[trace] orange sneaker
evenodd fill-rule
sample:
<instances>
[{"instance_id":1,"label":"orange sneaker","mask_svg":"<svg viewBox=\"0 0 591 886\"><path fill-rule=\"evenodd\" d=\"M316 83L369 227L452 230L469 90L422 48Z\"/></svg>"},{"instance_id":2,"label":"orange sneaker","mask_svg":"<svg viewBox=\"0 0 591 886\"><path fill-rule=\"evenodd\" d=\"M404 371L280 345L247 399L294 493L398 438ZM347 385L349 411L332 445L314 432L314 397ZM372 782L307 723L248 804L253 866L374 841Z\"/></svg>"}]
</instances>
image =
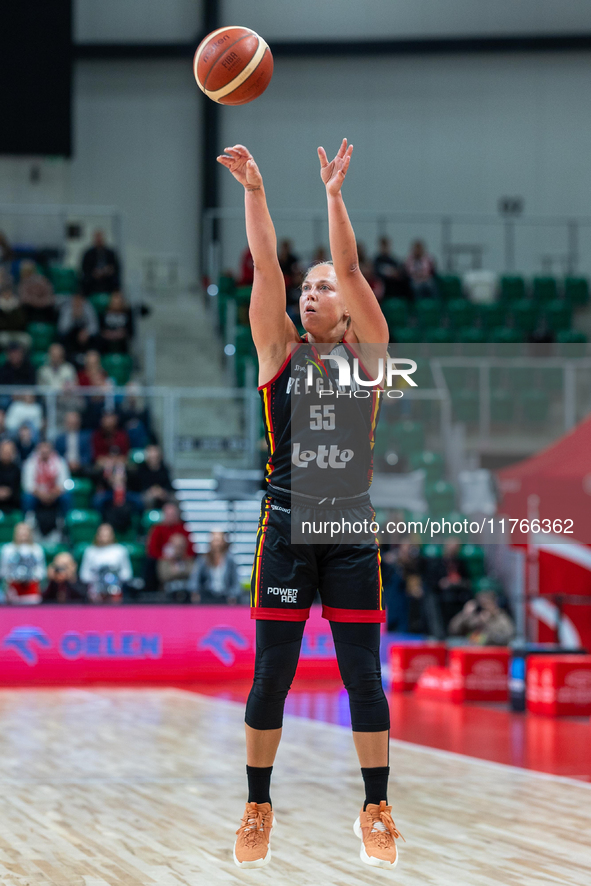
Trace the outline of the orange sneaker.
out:
<instances>
[{"instance_id":1,"label":"orange sneaker","mask_svg":"<svg viewBox=\"0 0 591 886\"><path fill-rule=\"evenodd\" d=\"M237 866L245 869L265 866L271 860L270 837L275 825L275 818L270 803L258 804L254 802L247 802L241 825L237 832L237 839L234 846L233 857Z\"/></svg>"},{"instance_id":2,"label":"orange sneaker","mask_svg":"<svg viewBox=\"0 0 591 886\"><path fill-rule=\"evenodd\" d=\"M368 804L365 810L362 810L354 825L354 832L362 841L360 852L360 859L370 865L384 869L392 869L398 864L398 853L395 840L402 836L397 829L391 816L392 807L386 805L386 801L381 801L379 805L375 804Z\"/></svg>"}]
</instances>

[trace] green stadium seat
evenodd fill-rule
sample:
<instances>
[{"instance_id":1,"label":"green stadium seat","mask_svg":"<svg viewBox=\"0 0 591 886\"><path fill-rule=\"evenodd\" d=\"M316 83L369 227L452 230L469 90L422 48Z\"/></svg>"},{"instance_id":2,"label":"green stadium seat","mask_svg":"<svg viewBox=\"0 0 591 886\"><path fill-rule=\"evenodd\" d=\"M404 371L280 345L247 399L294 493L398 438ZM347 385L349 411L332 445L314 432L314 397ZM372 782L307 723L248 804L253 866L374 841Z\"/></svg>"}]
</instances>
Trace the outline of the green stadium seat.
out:
<instances>
[{"instance_id":1,"label":"green stadium seat","mask_svg":"<svg viewBox=\"0 0 591 886\"><path fill-rule=\"evenodd\" d=\"M474 315L474 305L466 299L453 299L447 305L447 315L450 325L455 329L466 327L471 325Z\"/></svg>"},{"instance_id":2,"label":"green stadium seat","mask_svg":"<svg viewBox=\"0 0 591 886\"><path fill-rule=\"evenodd\" d=\"M520 299L512 303L511 308L511 316L514 328L524 335L531 333L537 324L538 306L534 299Z\"/></svg>"},{"instance_id":3,"label":"green stadium seat","mask_svg":"<svg viewBox=\"0 0 591 886\"><path fill-rule=\"evenodd\" d=\"M236 332L236 337L235 344L237 356L254 356L255 352L254 344L250 327L246 326L238 326Z\"/></svg>"},{"instance_id":4,"label":"green stadium seat","mask_svg":"<svg viewBox=\"0 0 591 886\"><path fill-rule=\"evenodd\" d=\"M581 357L585 356L588 350L587 345L587 336L582 331L572 330L562 330L556 333L557 351L559 356L572 357Z\"/></svg>"},{"instance_id":5,"label":"green stadium seat","mask_svg":"<svg viewBox=\"0 0 591 886\"><path fill-rule=\"evenodd\" d=\"M130 355L124 354L113 353L102 356L102 364L105 371L109 377L113 379L116 385L120 387L126 385L130 378L132 370L132 359Z\"/></svg>"},{"instance_id":6,"label":"green stadium seat","mask_svg":"<svg viewBox=\"0 0 591 886\"><path fill-rule=\"evenodd\" d=\"M588 304L589 299L589 284L587 278L581 277L567 276L564 280L564 297L571 305L576 306Z\"/></svg>"},{"instance_id":7,"label":"green stadium seat","mask_svg":"<svg viewBox=\"0 0 591 886\"><path fill-rule=\"evenodd\" d=\"M241 304L249 304L252 292L252 286L244 286L236 288L235 293L235 297L237 302Z\"/></svg>"},{"instance_id":8,"label":"green stadium seat","mask_svg":"<svg viewBox=\"0 0 591 886\"><path fill-rule=\"evenodd\" d=\"M14 510L16 511L6 512L0 511L0 544L8 543L12 541L14 529L15 525L23 520L23 512Z\"/></svg>"},{"instance_id":9,"label":"green stadium seat","mask_svg":"<svg viewBox=\"0 0 591 886\"><path fill-rule=\"evenodd\" d=\"M431 484L426 484L425 493L429 507L429 511L431 515L440 515L448 512L454 509L455 505L455 488L452 484L444 480L439 480Z\"/></svg>"},{"instance_id":10,"label":"green stadium seat","mask_svg":"<svg viewBox=\"0 0 591 886\"><path fill-rule=\"evenodd\" d=\"M544 275L546 276L534 276L532 280L532 296L537 301L550 301L556 299L558 294L558 290L557 281L555 277Z\"/></svg>"},{"instance_id":11,"label":"green stadium seat","mask_svg":"<svg viewBox=\"0 0 591 886\"><path fill-rule=\"evenodd\" d=\"M444 462L441 454L428 451L411 453L410 460L410 465L413 470L421 469L425 471L427 483L432 483L444 478Z\"/></svg>"},{"instance_id":12,"label":"green stadium seat","mask_svg":"<svg viewBox=\"0 0 591 886\"><path fill-rule=\"evenodd\" d=\"M36 370L47 363L47 351L34 351L28 356L33 366Z\"/></svg>"},{"instance_id":13,"label":"green stadium seat","mask_svg":"<svg viewBox=\"0 0 591 886\"><path fill-rule=\"evenodd\" d=\"M47 323L39 323L30 323L27 327L27 331L31 337L32 343L32 349L35 351L42 351L46 352L55 339L56 329L55 325Z\"/></svg>"},{"instance_id":14,"label":"green stadium seat","mask_svg":"<svg viewBox=\"0 0 591 886\"><path fill-rule=\"evenodd\" d=\"M495 302L475 305L475 312L481 327L487 335L492 328L504 325L507 312L506 306L501 302Z\"/></svg>"},{"instance_id":15,"label":"green stadium seat","mask_svg":"<svg viewBox=\"0 0 591 886\"><path fill-rule=\"evenodd\" d=\"M420 298L416 304L416 314L418 325L423 328L431 328L440 324L441 320L441 307L440 303L437 299L429 298Z\"/></svg>"},{"instance_id":16,"label":"green stadium seat","mask_svg":"<svg viewBox=\"0 0 591 886\"><path fill-rule=\"evenodd\" d=\"M73 556L79 567L80 565L84 552L89 545L89 543L85 541L76 543L73 547L72 552Z\"/></svg>"},{"instance_id":17,"label":"green stadium seat","mask_svg":"<svg viewBox=\"0 0 591 886\"><path fill-rule=\"evenodd\" d=\"M57 294L73 294L78 289L78 275L76 270L60 266L52 266L49 270L49 277L54 289Z\"/></svg>"},{"instance_id":18,"label":"green stadium seat","mask_svg":"<svg viewBox=\"0 0 591 886\"><path fill-rule=\"evenodd\" d=\"M499 581L489 576L485 575L474 582L474 589L475 593L488 592L493 592L497 594L503 594L503 588Z\"/></svg>"},{"instance_id":19,"label":"green stadium seat","mask_svg":"<svg viewBox=\"0 0 591 886\"><path fill-rule=\"evenodd\" d=\"M461 298L463 294L462 289L462 283L461 279L458 275L450 274L445 275L440 275L437 280L439 290L443 298L447 300Z\"/></svg>"},{"instance_id":20,"label":"green stadium seat","mask_svg":"<svg viewBox=\"0 0 591 886\"><path fill-rule=\"evenodd\" d=\"M145 460L145 450L140 448L138 448L129 450L128 459L128 464L133 467L142 464Z\"/></svg>"},{"instance_id":21,"label":"green stadium seat","mask_svg":"<svg viewBox=\"0 0 591 886\"><path fill-rule=\"evenodd\" d=\"M526 294L525 281L521 275L505 275L500 277L500 287L501 299L508 301L512 301L524 298Z\"/></svg>"},{"instance_id":22,"label":"green stadium seat","mask_svg":"<svg viewBox=\"0 0 591 886\"><path fill-rule=\"evenodd\" d=\"M392 431L392 441L393 447L399 455L409 456L415 452L424 450L424 429L421 423L407 419L394 424Z\"/></svg>"},{"instance_id":23,"label":"green stadium seat","mask_svg":"<svg viewBox=\"0 0 591 886\"><path fill-rule=\"evenodd\" d=\"M236 290L236 285L234 277L227 275L220 275L218 282L218 294L222 296L233 296Z\"/></svg>"},{"instance_id":24,"label":"green stadium seat","mask_svg":"<svg viewBox=\"0 0 591 886\"><path fill-rule=\"evenodd\" d=\"M162 521L162 513L160 510L152 509L143 513L141 520L141 528L145 534L149 532L152 527Z\"/></svg>"},{"instance_id":25,"label":"green stadium seat","mask_svg":"<svg viewBox=\"0 0 591 886\"><path fill-rule=\"evenodd\" d=\"M443 545L441 544L428 543L421 546L421 553L424 558L432 560L433 559L437 559L443 556Z\"/></svg>"},{"instance_id":26,"label":"green stadium seat","mask_svg":"<svg viewBox=\"0 0 591 886\"><path fill-rule=\"evenodd\" d=\"M74 508L84 510L89 508L94 489L94 484L89 478L72 478L66 482L65 487L67 491L71 493L73 501Z\"/></svg>"},{"instance_id":27,"label":"green stadium seat","mask_svg":"<svg viewBox=\"0 0 591 886\"><path fill-rule=\"evenodd\" d=\"M71 543L76 544L81 542L90 543L94 538L97 529L101 522L101 516L99 512L88 509L82 509L74 508L68 512L65 519L65 523Z\"/></svg>"},{"instance_id":28,"label":"green stadium seat","mask_svg":"<svg viewBox=\"0 0 591 886\"><path fill-rule=\"evenodd\" d=\"M111 293L95 293L89 297L89 300L98 315L101 316L105 313L109 305L111 298Z\"/></svg>"},{"instance_id":29,"label":"green stadium seat","mask_svg":"<svg viewBox=\"0 0 591 886\"><path fill-rule=\"evenodd\" d=\"M438 327L428 328L424 329L422 336L422 342L438 344L447 344L453 341L454 337L452 332L448 329L439 325Z\"/></svg>"},{"instance_id":30,"label":"green stadium seat","mask_svg":"<svg viewBox=\"0 0 591 886\"><path fill-rule=\"evenodd\" d=\"M59 553L67 553L69 550L68 546L60 543L42 543L41 547L42 547L44 554L46 563L48 566Z\"/></svg>"},{"instance_id":31,"label":"green stadium seat","mask_svg":"<svg viewBox=\"0 0 591 886\"><path fill-rule=\"evenodd\" d=\"M556 299L547 303L545 309L544 313L546 324L549 330L556 332L570 329L572 316L570 304L565 300L561 299Z\"/></svg>"},{"instance_id":32,"label":"green stadium seat","mask_svg":"<svg viewBox=\"0 0 591 886\"><path fill-rule=\"evenodd\" d=\"M489 341L501 344L511 344L523 342L523 335L517 330L507 326L503 327L498 327L491 330L489 336Z\"/></svg>"},{"instance_id":33,"label":"green stadium seat","mask_svg":"<svg viewBox=\"0 0 591 886\"><path fill-rule=\"evenodd\" d=\"M474 326L468 326L470 327L459 328L454 336L456 342L468 344L478 344L486 342L486 337L484 331Z\"/></svg>"},{"instance_id":34,"label":"green stadium seat","mask_svg":"<svg viewBox=\"0 0 591 886\"><path fill-rule=\"evenodd\" d=\"M422 335L419 329L412 327L402 327L395 330L395 342L403 344L410 344L422 341Z\"/></svg>"},{"instance_id":35,"label":"green stadium seat","mask_svg":"<svg viewBox=\"0 0 591 886\"><path fill-rule=\"evenodd\" d=\"M146 559L146 552L145 547L143 544L135 542L125 542L123 546L127 549L130 559L134 577L137 578L142 577L144 564Z\"/></svg>"},{"instance_id":36,"label":"green stadium seat","mask_svg":"<svg viewBox=\"0 0 591 886\"><path fill-rule=\"evenodd\" d=\"M483 548L478 545L470 544L463 544L460 554L460 559L465 563L471 580L476 581L485 575L486 569L484 552Z\"/></svg>"},{"instance_id":37,"label":"green stadium seat","mask_svg":"<svg viewBox=\"0 0 591 886\"><path fill-rule=\"evenodd\" d=\"M399 327L405 327L408 323L408 306L406 300L399 298L388 298L381 305L383 313L388 325L392 337L395 330Z\"/></svg>"}]
</instances>

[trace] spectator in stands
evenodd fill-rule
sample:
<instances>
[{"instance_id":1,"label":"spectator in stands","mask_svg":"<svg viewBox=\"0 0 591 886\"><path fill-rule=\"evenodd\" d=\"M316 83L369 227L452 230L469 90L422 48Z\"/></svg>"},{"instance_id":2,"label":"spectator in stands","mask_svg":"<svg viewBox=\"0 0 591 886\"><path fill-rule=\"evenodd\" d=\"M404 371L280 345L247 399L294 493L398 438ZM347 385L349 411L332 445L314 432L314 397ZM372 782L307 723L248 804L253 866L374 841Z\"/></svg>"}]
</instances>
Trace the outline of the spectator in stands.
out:
<instances>
[{"instance_id":1,"label":"spectator in stands","mask_svg":"<svg viewBox=\"0 0 591 886\"><path fill-rule=\"evenodd\" d=\"M134 490L141 495L145 509L160 509L173 495L173 488L168 468L164 464L160 447L156 445L150 445L145 449L144 462L139 465L133 475L130 475L130 480Z\"/></svg>"},{"instance_id":2,"label":"spectator in stands","mask_svg":"<svg viewBox=\"0 0 591 886\"><path fill-rule=\"evenodd\" d=\"M130 343L134 333L133 315L131 309L126 303L122 293L118 291L113 293L106 311L100 319L99 347L102 353L128 353Z\"/></svg>"},{"instance_id":3,"label":"spectator in stands","mask_svg":"<svg viewBox=\"0 0 591 886\"><path fill-rule=\"evenodd\" d=\"M155 439L152 429L149 409L141 395L141 388L136 382L130 381L125 387L126 395L117 409L119 417L120 427L128 433L131 447L135 449L142 449Z\"/></svg>"},{"instance_id":4,"label":"spectator in stands","mask_svg":"<svg viewBox=\"0 0 591 886\"><path fill-rule=\"evenodd\" d=\"M213 530L210 535L208 551L204 556L196 561L190 580L191 600L195 603L210 604L214 603L223 604L235 604L241 592L236 562L229 552L230 543L226 535L223 531Z\"/></svg>"},{"instance_id":5,"label":"spectator in stands","mask_svg":"<svg viewBox=\"0 0 591 886\"><path fill-rule=\"evenodd\" d=\"M122 601L125 584L131 580L133 574L128 551L123 545L117 543L113 529L109 524L102 524L97 530L93 544L88 546L84 552L80 569L80 577L83 582L88 585L88 597L93 602L107 602L118 603Z\"/></svg>"},{"instance_id":6,"label":"spectator in stands","mask_svg":"<svg viewBox=\"0 0 591 886\"><path fill-rule=\"evenodd\" d=\"M283 273L287 290L294 287L294 276L298 276L298 272L301 271L299 263L299 258L293 251L293 246L292 241L288 239L281 240L278 252L278 258L281 269Z\"/></svg>"},{"instance_id":7,"label":"spectator in stands","mask_svg":"<svg viewBox=\"0 0 591 886\"><path fill-rule=\"evenodd\" d=\"M378 251L373 262L373 268L375 275L382 285L382 299L394 297L409 298L411 294L407 270L404 263L395 257L392 252L391 241L386 237L380 237L378 245Z\"/></svg>"},{"instance_id":8,"label":"spectator in stands","mask_svg":"<svg viewBox=\"0 0 591 886\"><path fill-rule=\"evenodd\" d=\"M81 415L75 411L68 411L64 418L64 431L55 439L55 448L59 455L64 458L72 475L86 474L92 463L91 435L89 431L81 430Z\"/></svg>"},{"instance_id":9,"label":"spectator in stands","mask_svg":"<svg viewBox=\"0 0 591 886\"><path fill-rule=\"evenodd\" d=\"M155 560L159 560L163 555L163 549L173 534L181 534L185 536L190 543L189 534L184 525L180 517L180 513L178 505L174 502L167 502L163 507L162 511L163 517L161 522L153 526L147 541L147 550L148 556ZM189 550L193 549L190 544Z\"/></svg>"},{"instance_id":10,"label":"spectator in stands","mask_svg":"<svg viewBox=\"0 0 591 886\"><path fill-rule=\"evenodd\" d=\"M11 246L9 241L5 233L0 230L0 264L11 261L13 255Z\"/></svg>"},{"instance_id":11,"label":"spectator in stands","mask_svg":"<svg viewBox=\"0 0 591 886\"><path fill-rule=\"evenodd\" d=\"M45 559L43 551L39 544L34 543L31 528L27 523L22 522L15 525L12 543L5 544L2 548L0 559L0 577L4 580L7 602L15 604L36 604L41 602L40 583L45 576Z\"/></svg>"},{"instance_id":12,"label":"spectator in stands","mask_svg":"<svg viewBox=\"0 0 591 886\"><path fill-rule=\"evenodd\" d=\"M71 505L70 496L66 489L66 483L70 478L70 472L64 459L57 454L49 441L41 441L23 465L22 479L23 489L22 501L24 510L35 513L40 532L43 536L55 529L57 512L65 513Z\"/></svg>"},{"instance_id":13,"label":"spectator in stands","mask_svg":"<svg viewBox=\"0 0 591 886\"><path fill-rule=\"evenodd\" d=\"M64 604L88 602L87 590L85 585L78 579L76 563L71 554L67 552L61 552L56 555L47 570L48 584L42 596L42 602Z\"/></svg>"},{"instance_id":14,"label":"spectator in stands","mask_svg":"<svg viewBox=\"0 0 591 886\"><path fill-rule=\"evenodd\" d=\"M117 534L126 534L132 526L134 512L140 514L143 509L143 503L140 495L128 490L127 472L125 464L117 453L104 458L101 463L102 467L102 472L97 482L97 491L93 500L93 507L101 512L103 522L111 524Z\"/></svg>"},{"instance_id":15,"label":"spectator in stands","mask_svg":"<svg viewBox=\"0 0 591 886\"><path fill-rule=\"evenodd\" d=\"M94 462L101 467L114 456L120 461L124 462L129 452L130 446L128 434L118 427L118 415L114 412L103 412L100 422L100 427L92 434L92 449Z\"/></svg>"},{"instance_id":16,"label":"spectator in stands","mask_svg":"<svg viewBox=\"0 0 591 886\"><path fill-rule=\"evenodd\" d=\"M27 320L26 311L15 294L13 288L12 277L5 272L0 272L0 346L5 348L12 342L19 342L22 346L29 348L31 344L31 336L26 332Z\"/></svg>"},{"instance_id":17,"label":"spectator in stands","mask_svg":"<svg viewBox=\"0 0 591 886\"><path fill-rule=\"evenodd\" d=\"M97 350L91 349L86 352L84 359L84 366L78 373L78 384L83 387L87 386L98 387L109 384L109 380L106 372L102 366L100 354Z\"/></svg>"},{"instance_id":18,"label":"spectator in stands","mask_svg":"<svg viewBox=\"0 0 591 886\"><path fill-rule=\"evenodd\" d=\"M243 253L241 258L240 269L237 285L240 286L252 286L254 278L254 263L252 255L248 246Z\"/></svg>"},{"instance_id":19,"label":"spectator in stands","mask_svg":"<svg viewBox=\"0 0 591 886\"><path fill-rule=\"evenodd\" d=\"M87 301L82 293L76 293L60 307L57 329L60 340L63 345L70 360L75 360L82 354L95 347L99 329L96 313L91 303Z\"/></svg>"},{"instance_id":20,"label":"spectator in stands","mask_svg":"<svg viewBox=\"0 0 591 886\"><path fill-rule=\"evenodd\" d=\"M462 608L467 601L472 598L472 590L467 567L464 561L460 556L461 548L461 543L455 540L451 540L445 543L442 556L428 559L425 565L425 580L439 604L443 626L447 625Z\"/></svg>"},{"instance_id":21,"label":"spectator in stands","mask_svg":"<svg viewBox=\"0 0 591 886\"><path fill-rule=\"evenodd\" d=\"M54 389L60 391L77 386L77 375L73 365L66 361L66 356L64 346L58 343L52 343L49 349L45 364L38 369L37 376L37 383Z\"/></svg>"},{"instance_id":22,"label":"spectator in stands","mask_svg":"<svg viewBox=\"0 0 591 886\"><path fill-rule=\"evenodd\" d=\"M97 293L112 293L120 288L120 265L118 257L114 250L107 246L103 232L98 230L94 232L93 245L84 253L82 261L82 280L83 290L86 295Z\"/></svg>"},{"instance_id":23,"label":"spectator in stands","mask_svg":"<svg viewBox=\"0 0 591 886\"><path fill-rule=\"evenodd\" d=\"M18 293L21 305L25 308L28 323L34 322L55 323L57 315L55 295L53 288L50 282L45 276L38 272L35 262L28 260L21 262L20 269Z\"/></svg>"},{"instance_id":24,"label":"spectator in stands","mask_svg":"<svg viewBox=\"0 0 591 886\"><path fill-rule=\"evenodd\" d=\"M456 614L449 624L448 630L449 634L457 636L467 636L472 643L483 645L503 646L508 644L515 634L515 626L510 616L500 608L495 592L487 590L478 593L475 598L467 601L460 612Z\"/></svg>"},{"instance_id":25,"label":"spectator in stands","mask_svg":"<svg viewBox=\"0 0 591 886\"><path fill-rule=\"evenodd\" d=\"M32 431L33 439L38 439L40 433L43 427L44 421L43 413L41 405L37 402L34 393L24 393L26 394L15 395L5 414L5 425L7 432L13 436L16 436L21 426L25 424L29 425Z\"/></svg>"},{"instance_id":26,"label":"spectator in stands","mask_svg":"<svg viewBox=\"0 0 591 886\"><path fill-rule=\"evenodd\" d=\"M185 535L176 532L163 547L163 557L157 561L157 572L159 583L169 599L175 602L187 602L189 598L189 581L195 559L189 549L189 544Z\"/></svg>"},{"instance_id":27,"label":"spectator in stands","mask_svg":"<svg viewBox=\"0 0 591 886\"><path fill-rule=\"evenodd\" d=\"M35 374L35 370L26 356L24 348L18 342L13 342L8 346L6 363L0 367L0 385L15 385L30 386L35 385L36 379Z\"/></svg>"},{"instance_id":28,"label":"spectator in stands","mask_svg":"<svg viewBox=\"0 0 591 886\"><path fill-rule=\"evenodd\" d=\"M3 512L10 512L16 509L20 509L21 503L21 471L17 461L17 453L14 442L9 439L4 439L0 444L0 510Z\"/></svg>"},{"instance_id":29,"label":"spectator in stands","mask_svg":"<svg viewBox=\"0 0 591 886\"><path fill-rule=\"evenodd\" d=\"M412 245L410 253L405 263L413 294L415 298L424 297L433 297L437 295L437 290L435 277L436 273L436 265L434 259L427 253L425 245L422 240L415 240Z\"/></svg>"},{"instance_id":30,"label":"spectator in stands","mask_svg":"<svg viewBox=\"0 0 591 886\"><path fill-rule=\"evenodd\" d=\"M15 440L15 444L20 464L23 465L35 449L36 444L31 427L27 424L22 424L19 429Z\"/></svg>"}]
</instances>

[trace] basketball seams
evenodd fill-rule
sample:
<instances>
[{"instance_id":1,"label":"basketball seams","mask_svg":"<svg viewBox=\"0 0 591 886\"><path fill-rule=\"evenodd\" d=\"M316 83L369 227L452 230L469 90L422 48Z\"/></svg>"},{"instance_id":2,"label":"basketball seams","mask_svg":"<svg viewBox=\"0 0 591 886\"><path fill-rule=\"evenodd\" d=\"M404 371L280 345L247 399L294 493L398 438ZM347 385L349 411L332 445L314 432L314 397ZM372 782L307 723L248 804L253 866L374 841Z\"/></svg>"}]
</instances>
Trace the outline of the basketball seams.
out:
<instances>
[{"instance_id":1,"label":"basketball seams","mask_svg":"<svg viewBox=\"0 0 591 886\"><path fill-rule=\"evenodd\" d=\"M217 101L230 95L240 87L257 69L263 60L268 49L266 42L259 37L259 46L249 62L241 72L229 83L225 86L215 91L204 89L204 91L212 100Z\"/></svg>"},{"instance_id":2,"label":"basketball seams","mask_svg":"<svg viewBox=\"0 0 591 886\"><path fill-rule=\"evenodd\" d=\"M197 50L194 59L194 74L200 88L207 94L208 91L206 85L214 69L230 49L248 37L254 36L257 37L257 49L253 55L253 58L260 45L260 37L254 31L238 26L233 26L226 28L221 28L208 35ZM199 80L198 71L199 63L203 54L210 45L212 40L218 35L223 33L227 33L235 29L241 33L234 41L229 44L224 44L223 51L215 60L207 72L203 83Z\"/></svg>"},{"instance_id":3,"label":"basketball seams","mask_svg":"<svg viewBox=\"0 0 591 886\"><path fill-rule=\"evenodd\" d=\"M242 34L242 35L230 45L224 47L224 51L214 62L207 73L206 77L203 84L203 89L206 94L210 95L211 93L216 94L222 89L226 89L229 84L216 90L207 90L207 83L214 72L223 61L229 51L240 43L253 36L257 36L257 47L245 67L240 73L236 75L238 77L248 66L259 50L260 46L260 38L256 35L252 33Z\"/></svg>"}]
</instances>

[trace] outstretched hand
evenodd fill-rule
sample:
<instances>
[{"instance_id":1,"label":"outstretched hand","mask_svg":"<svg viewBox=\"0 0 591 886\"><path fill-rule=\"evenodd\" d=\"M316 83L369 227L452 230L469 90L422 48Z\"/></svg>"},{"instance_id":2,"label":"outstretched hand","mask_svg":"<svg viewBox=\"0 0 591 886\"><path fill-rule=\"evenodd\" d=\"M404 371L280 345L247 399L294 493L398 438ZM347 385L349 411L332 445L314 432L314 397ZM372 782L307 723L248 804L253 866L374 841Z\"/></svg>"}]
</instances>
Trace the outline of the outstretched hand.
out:
<instances>
[{"instance_id":1,"label":"outstretched hand","mask_svg":"<svg viewBox=\"0 0 591 886\"><path fill-rule=\"evenodd\" d=\"M224 154L217 157L217 162L229 169L229 170L239 183L243 185L247 190L257 190L263 187L263 180L257 165L249 151L242 145L236 145L224 149Z\"/></svg>"},{"instance_id":2,"label":"outstretched hand","mask_svg":"<svg viewBox=\"0 0 591 886\"><path fill-rule=\"evenodd\" d=\"M338 152L333 160L329 164L325 150L322 146L318 148L318 154L321 168L320 172L322 180L326 187L328 194L333 195L338 194L347 173L353 149L353 145L347 146L347 139L344 137Z\"/></svg>"}]
</instances>

